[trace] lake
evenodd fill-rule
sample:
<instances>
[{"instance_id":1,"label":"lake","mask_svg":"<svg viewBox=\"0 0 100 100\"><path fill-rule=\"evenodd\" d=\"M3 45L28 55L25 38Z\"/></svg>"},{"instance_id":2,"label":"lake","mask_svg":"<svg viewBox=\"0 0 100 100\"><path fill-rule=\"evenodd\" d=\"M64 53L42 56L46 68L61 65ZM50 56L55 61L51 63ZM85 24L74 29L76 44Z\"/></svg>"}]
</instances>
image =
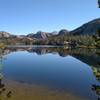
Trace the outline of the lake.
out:
<instances>
[{"instance_id":1,"label":"lake","mask_svg":"<svg viewBox=\"0 0 100 100\"><path fill-rule=\"evenodd\" d=\"M72 100L96 100L100 99L100 49L93 49L73 48L75 49L63 47L42 46L19 46L17 47L9 47L4 50L0 50L0 96L1 100L6 100L4 99L11 100L67 100L65 99Z\"/></svg>"}]
</instances>

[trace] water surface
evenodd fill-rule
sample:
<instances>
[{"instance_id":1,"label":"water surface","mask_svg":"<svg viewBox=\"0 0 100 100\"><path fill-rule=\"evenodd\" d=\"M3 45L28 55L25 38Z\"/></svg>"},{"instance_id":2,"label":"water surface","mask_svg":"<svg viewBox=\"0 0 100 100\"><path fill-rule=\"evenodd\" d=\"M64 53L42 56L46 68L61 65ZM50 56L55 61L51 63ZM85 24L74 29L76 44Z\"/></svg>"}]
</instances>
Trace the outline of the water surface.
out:
<instances>
[{"instance_id":1,"label":"water surface","mask_svg":"<svg viewBox=\"0 0 100 100\"><path fill-rule=\"evenodd\" d=\"M46 47L48 46L42 47L38 47L34 46L36 47L10 47L2 51L1 52L1 60L2 68L1 72L3 76L3 80L8 80L8 84L9 82L10 81L17 82L20 84L24 84L36 86L46 87L50 89L51 90L55 90L59 92L60 93L70 93L74 95L75 95L86 98L84 99L87 100L97 100L99 97L98 93L95 92L97 91L93 88L96 86L100 86L99 76L95 75L98 74L94 72L96 72L100 73L100 50L98 49L69 49L62 47ZM4 81L5 83L6 85L6 81ZM83 98L79 99L82 100L82 99ZM32 100L34 99L29 99Z\"/></svg>"}]
</instances>

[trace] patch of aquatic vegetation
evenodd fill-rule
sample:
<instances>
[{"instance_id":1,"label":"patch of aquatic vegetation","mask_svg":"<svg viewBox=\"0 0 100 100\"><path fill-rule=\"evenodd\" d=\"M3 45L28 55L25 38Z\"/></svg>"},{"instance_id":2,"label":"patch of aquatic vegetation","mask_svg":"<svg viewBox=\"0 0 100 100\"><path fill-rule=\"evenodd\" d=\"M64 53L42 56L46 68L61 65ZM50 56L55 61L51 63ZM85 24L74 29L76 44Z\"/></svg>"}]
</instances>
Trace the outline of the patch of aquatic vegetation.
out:
<instances>
[{"instance_id":1,"label":"patch of aquatic vegetation","mask_svg":"<svg viewBox=\"0 0 100 100\"><path fill-rule=\"evenodd\" d=\"M97 80L100 81L100 68L93 67L92 70L93 68L93 72Z\"/></svg>"},{"instance_id":2,"label":"patch of aquatic vegetation","mask_svg":"<svg viewBox=\"0 0 100 100\"><path fill-rule=\"evenodd\" d=\"M92 90L95 91L96 95L98 96L98 100L100 100L100 86L98 85L94 85L96 84L92 85Z\"/></svg>"},{"instance_id":3,"label":"patch of aquatic vegetation","mask_svg":"<svg viewBox=\"0 0 100 100\"><path fill-rule=\"evenodd\" d=\"M100 85L93 84L92 86L92 90L95 92L98 97L98 100L100 100ZM93 69L93 72L95 76L99 83L100 81L100 68L95 67L91 68Z\"/></svg>"}]
</instances>

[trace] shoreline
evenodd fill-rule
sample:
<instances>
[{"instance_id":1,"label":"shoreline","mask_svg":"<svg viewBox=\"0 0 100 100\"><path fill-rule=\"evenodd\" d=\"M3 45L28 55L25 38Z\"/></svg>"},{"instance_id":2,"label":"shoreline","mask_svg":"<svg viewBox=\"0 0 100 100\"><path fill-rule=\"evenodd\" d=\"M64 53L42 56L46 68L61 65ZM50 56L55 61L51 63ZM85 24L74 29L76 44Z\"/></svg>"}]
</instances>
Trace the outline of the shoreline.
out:
<instances>
[{"instance_id":1,"label":"shoreline","mask_svg":"<svg viewBox=\"0 0 100 100\"><path fill-rule=\"evenodd\" d=\"M85 46L85 45L73 47L65 45L6 45L6 48L15 47L15 48L20 47L24 47L22 48L26 47L24 48L29 47L52 47L50 48L56 47L58 47L61 48L59 47L64 48L68 48L66 49L75 48L81 48L94 49L100 49L99 47L93 46Z\"/></svg>"}]
</instances>

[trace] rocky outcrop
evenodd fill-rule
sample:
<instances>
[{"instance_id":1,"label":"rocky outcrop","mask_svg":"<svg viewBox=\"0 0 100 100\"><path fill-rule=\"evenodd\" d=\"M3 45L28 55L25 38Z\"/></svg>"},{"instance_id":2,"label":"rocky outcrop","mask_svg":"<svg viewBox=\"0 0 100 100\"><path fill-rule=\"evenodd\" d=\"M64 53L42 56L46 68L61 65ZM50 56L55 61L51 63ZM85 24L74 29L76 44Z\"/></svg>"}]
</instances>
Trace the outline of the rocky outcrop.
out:
<instances>
[{"instance_id":1,"label":"rocky outcrop","mask_svg":"<svg viewBox=\"0 0 100 100\"><path fill-rule=\"evenodd\" d=\"M4 31L0 31L0 38L8 38L12 35L9 33Z\"/></svg>"},{"instance_id":2,"label":"rocky outcrop","mask_svg":"<svg viewBox=\"0 0 100 100\"><path fill-rule=\"evenodd\" d=\"M28 34L27 37L38 39L46 39L51 36L55 34L51 33L50 33L39 31L35 34L33 33Z\"/></svg>"}]
</instances>

